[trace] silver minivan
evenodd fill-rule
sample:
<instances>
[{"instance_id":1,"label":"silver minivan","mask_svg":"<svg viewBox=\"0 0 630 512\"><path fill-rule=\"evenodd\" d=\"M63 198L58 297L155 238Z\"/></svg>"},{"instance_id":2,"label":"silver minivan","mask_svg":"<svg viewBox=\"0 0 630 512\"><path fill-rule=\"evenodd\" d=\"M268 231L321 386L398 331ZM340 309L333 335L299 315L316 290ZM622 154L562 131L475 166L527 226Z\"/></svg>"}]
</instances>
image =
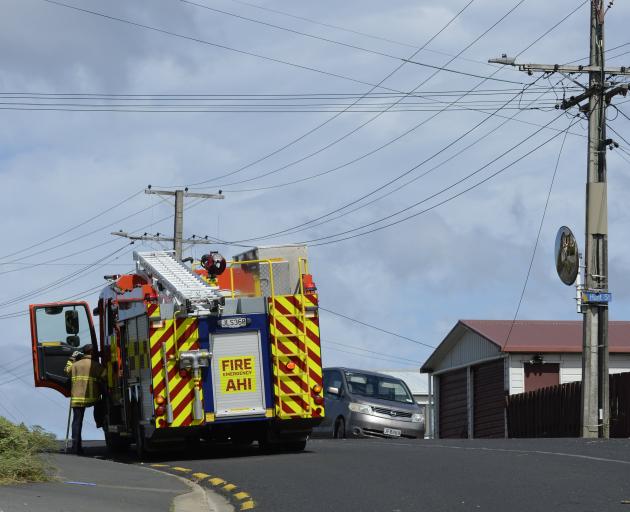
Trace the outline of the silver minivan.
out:
<instances>
[{"instance_id":1,"label":"silver minivan","mask_svg":"<svg viewBox=\"0 0 630 512\"><path fill-rule=\"evenodd\" d=\"M419 438L424 436L424 410L414 400L409 388L402 380L386 375L368 371L338 367L323 369L323 377L325 408L325 419L314 431L314 435L339 438L350 437L389 437Z\"/></svg>"}]
</instances>

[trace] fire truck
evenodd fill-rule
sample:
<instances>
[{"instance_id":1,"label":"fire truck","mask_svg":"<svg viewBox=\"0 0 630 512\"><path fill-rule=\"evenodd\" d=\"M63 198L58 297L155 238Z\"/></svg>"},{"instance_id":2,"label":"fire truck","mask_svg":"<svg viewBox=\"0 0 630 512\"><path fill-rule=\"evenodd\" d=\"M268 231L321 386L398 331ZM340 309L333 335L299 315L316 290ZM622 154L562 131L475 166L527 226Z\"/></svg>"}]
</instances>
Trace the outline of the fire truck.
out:
<instances>
[{"instance_id":1,"label":"fire truck","mask_svg":"<svg viewBox=\"0 0 630 512\"><path fill-rule=\"evenodd\" d=\"M76 348L89 343L107 372L99 418L109 450L120 451L134 444L140 457L176 440L218 440L244 445L257 441L261 447L302 451L312 428L320 423L324 416L317 291L309 271L305 245L257 247L236 256L228 262L217 253L209 253L190 266L175 260L171 251L134 252L135 270L132 274L105 276L107 283L93 312L86 302L61 302L29 305L35 386L50 387L69 397L70 383L62 369ZM91 316L98 317L98 336Z\"/></svg>"}]
</instances>

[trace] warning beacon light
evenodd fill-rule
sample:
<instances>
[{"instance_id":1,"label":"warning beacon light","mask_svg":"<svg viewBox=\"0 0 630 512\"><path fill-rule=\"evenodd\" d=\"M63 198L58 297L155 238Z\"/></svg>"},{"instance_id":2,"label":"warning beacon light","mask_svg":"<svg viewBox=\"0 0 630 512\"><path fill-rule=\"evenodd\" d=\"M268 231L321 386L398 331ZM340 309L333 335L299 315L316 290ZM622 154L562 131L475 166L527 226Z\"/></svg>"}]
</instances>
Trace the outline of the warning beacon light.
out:
<instances>
[{"instance_id":1,"label":"warning beacon light","mask_svg":"<svg viewBox=\"0 0 630 512\"><path fill-rule=\"evenodd\" d=\"M216 252L211 252L202 256L200 262L202 267L208 272L208 276L216 276L220 275L225 271L227 263L224 257L220 253Z\"/></svg>"}]
</instances>

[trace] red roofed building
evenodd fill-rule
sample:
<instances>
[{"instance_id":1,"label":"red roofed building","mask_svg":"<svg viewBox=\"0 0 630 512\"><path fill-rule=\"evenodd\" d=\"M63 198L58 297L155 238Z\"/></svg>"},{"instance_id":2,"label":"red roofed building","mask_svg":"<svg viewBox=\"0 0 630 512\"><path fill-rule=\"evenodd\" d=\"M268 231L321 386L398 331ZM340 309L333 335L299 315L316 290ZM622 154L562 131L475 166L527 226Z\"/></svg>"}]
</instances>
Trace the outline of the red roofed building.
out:
<instances>
[{"instance_id":1,"label":"red roofed building","mask_svg":"<svg viewBox=\"0 0 630 512\"><path fill-rule=\"evenodd\" d=\"M505 394L516 394L552 385L581 380L582 321L538 321L460 320L434 351L421 368L421 372L430 373L430 390L434 413L427 423L433 427L433 436L442 438L506 437ZM609 328L610 373L630 372L630 322L610 321Z\"/></svg>"}]
</instances>

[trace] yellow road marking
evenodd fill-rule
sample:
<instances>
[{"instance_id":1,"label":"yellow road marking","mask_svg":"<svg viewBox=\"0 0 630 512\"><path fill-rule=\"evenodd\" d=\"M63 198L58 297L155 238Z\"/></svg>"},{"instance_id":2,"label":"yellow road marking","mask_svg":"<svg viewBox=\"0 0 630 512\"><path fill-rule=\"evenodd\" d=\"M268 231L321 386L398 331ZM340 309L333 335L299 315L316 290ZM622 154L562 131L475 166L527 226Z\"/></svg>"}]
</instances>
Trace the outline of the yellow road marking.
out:
<instances>
[{"instance_id":1,"label":"yellow road marking","mask_svg":"<svg viewBox=\"0 0 630 512\"><path fill-rule=\"evenodd\" d=\"M152 467L170 467L166 464L151 464Z\"/></svg>"},{"instance_id":2,"label":"yellow road marking","mask_svg":"<svg viewBox=\"0 0 630 512\"><path fill-rule=\"evenodd\" d=\"M244 492L239 492L234 495L236 499L241 500L248 498L250 498L250 496L248 493Z\"/></svg>"},{"instance_id":3,"label":"yellow road marking","mask_svg":"<svg viewBox=\"0 0 630 512\"><path fill-rule=\"evenodd\" d=\"M180 467L175 466L177 467L172 467L172 469L181 472L190 472L191 470L191 469Z\"/></svg>"},{"instance_id":4,"label":"yellow road marking","mask_svg":"<svg viewBox=\"0 0 630 512\"><path fill-rule=\"evenodd\" d=\"M246 510L250 510L255 508L255 504L254 501L250 500L241 504L240 510L242 511Z\"/></svg>"},{"instance_id":5,"label":"yellow road marking","mask_svg":"<svg viewBox=\"0 0 630 512\"><path fill-rule=\"evenodd\" d=\"M213 478L209 480L212 485L215 486L227 483L224 480L220 478Z\"/></svg>"},{"instance_id":6,"label":"yellow road marking","mask_svg":"<svg viewBox=\"0 0 630 512\"><path fill-rule=\"evenodd\" d=\"M193 473L192 476L197 479L200 480L210 477L210 475L203 473Z\"/></svg>"},{"instance_id":7,"label":"yellow road marking","mask_svg":"<svg viewBox=\"0 0 630 512\"><path fill-rule=\"evenodd\" d=\"M238 487L234 484L228 483L227 484L223 486L223 490L224 489L228 491L232 491Z\"/></svg>"}]
</instances>

